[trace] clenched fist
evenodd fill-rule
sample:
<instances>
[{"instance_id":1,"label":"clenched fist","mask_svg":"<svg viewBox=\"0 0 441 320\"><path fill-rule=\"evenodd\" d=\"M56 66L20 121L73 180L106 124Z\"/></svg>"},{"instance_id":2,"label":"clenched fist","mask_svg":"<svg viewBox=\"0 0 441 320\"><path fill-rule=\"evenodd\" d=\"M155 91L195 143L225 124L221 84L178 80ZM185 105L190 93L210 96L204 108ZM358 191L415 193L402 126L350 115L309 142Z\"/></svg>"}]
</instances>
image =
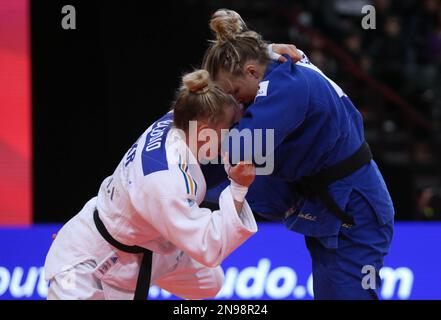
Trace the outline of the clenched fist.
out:
<instances>
[{"instance_id":1,"label":"clenched fist","mask_svg":"<svg viewBox=\"0 0 441 320\"><path fill-rule=\"evenodd\" d=\"M236 183L240 185L245 187L249 187L253 182L255 178L256 174L256 169L255 167L252 163L240 162L235 166L231 166L228 173L230 179L231 179Z\"/></svg>"}]
</instances>

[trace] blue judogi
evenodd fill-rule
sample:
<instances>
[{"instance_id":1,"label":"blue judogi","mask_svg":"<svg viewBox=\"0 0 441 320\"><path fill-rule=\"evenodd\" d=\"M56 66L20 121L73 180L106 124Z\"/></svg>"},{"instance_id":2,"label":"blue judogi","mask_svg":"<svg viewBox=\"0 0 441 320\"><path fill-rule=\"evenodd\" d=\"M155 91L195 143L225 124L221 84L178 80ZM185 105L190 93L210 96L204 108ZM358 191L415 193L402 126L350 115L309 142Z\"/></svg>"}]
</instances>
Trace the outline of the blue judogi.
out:
<instances>
[{"instance_id":1,"label":"blue judogi","mask_svg":"<svg viewBox=\"0 0 441 320\"><path fill-rule=\"evenodd\" d=\"M302 61L294 65L290 59L284 63L271 63L267 69L254 103L249 106L240 122L234 126L238 129L274 129L274 172L269 176L258 177L246 197L254 211L274 220L282 220L288 229L304 234L313 260L314 293L316 298L345 298L362 299L376 297L375 290L366 290L361 287L363 265L373 265L378 273L382 265L383 257L388 251L392 236L394 211L392 201L379 169L373 160L350 175L329 185L328 190L339 207L355 220L355 226L349 227L345 225L317 199L304 198L293 191L292 183L303 177L319 172L351 156L364 143L364 137L362 117L350 100L338 86L307 60L306 55ZM219 168L213 165L203 168L208 186L213 186L226 178ZM232 150L230 140L230 159L234 164L245 156L239 150ZM265 144L254 143L254 154L261 154ZM217 192L216 188L207 192L206 200L215 199Z\"/></svg>"}]
</instances>

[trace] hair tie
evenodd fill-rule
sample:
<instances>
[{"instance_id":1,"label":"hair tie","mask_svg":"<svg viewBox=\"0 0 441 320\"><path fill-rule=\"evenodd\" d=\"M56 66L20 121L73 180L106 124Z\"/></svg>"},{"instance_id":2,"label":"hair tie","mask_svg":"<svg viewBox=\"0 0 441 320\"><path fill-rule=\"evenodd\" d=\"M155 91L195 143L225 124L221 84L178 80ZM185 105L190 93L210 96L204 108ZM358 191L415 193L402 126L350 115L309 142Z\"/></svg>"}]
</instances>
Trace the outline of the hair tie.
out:
<instances>
[{"instance_id":1,"label":"hair tie","mask_svg":"<svg viewBox=\"0 0 441 320\"><path fill-rule=\"evenodd\" d=\"M199 94L203 94L208 92L210 88L209 87L208 85L200 89L195 93Z\"/></svg>"}]
</instances>

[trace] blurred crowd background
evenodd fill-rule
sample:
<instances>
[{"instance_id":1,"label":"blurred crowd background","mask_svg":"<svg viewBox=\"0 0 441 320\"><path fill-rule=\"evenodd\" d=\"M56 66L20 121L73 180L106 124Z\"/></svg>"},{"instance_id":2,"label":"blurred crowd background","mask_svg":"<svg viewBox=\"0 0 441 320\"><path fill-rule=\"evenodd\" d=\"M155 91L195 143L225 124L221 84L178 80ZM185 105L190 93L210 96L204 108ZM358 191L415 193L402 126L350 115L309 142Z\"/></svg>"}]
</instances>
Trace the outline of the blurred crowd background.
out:
<instances>
[{"instance_id":1,"label":"blurred crowd background","mask_svg":"<svg viewBox=\"0 0 441 320\"><path fill-rule=\"evenodd\" d=\"M294 44L308 55L311 61L343 88L364 116L366 138L383 173L395 204L397 220L441 220L441 0L325 0L228 0L187 0L163 2L153 7L149 1L70 1L77 11L77 30L63 30L60 25L62 1L35 1L31 3L32 72L33 86L34 216L36 222L63 222L77 213L88 199L95 195L102 180L111 174L124 153L152 121L168 110L182 74L198 67L211 34L207 25L211 14L220 7L238 11L250 27L263 35L267 41ZM376 16L375 29L362 29L363 5L374 5Z\"/></svg>"}]
</instances>

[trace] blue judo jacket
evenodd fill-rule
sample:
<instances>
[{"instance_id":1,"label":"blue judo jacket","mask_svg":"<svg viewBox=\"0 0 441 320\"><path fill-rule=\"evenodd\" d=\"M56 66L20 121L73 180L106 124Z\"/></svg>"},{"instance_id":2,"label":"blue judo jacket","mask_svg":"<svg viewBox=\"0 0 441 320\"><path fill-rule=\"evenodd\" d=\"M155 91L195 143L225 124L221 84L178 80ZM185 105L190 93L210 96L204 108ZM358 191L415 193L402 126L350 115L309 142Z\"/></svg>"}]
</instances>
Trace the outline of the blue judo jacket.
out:
<instances>
[{"instance_id":1,"label":"blue judo jacket","mask_svg":"<svg viewBox=\"0 0 441 320\"><path fill-rule=\"evenodd\" d=\"M295 65L289 57L286 63L270 63L260 84L260 88L253 104L248 107L242 119L233 127L238 130L247 129L274 129L274 170L270 176L258 176L247 194L247 199L254 211L270 219L282 220L289 229L306 235L319 238L328 247L335 247L342 222L317 199L307 199L296 194L290 185L302 177L316 173L349 157L359 148L364 141L363 123L361 115L346 94L305 57ZM388 189L374 160L348 176L329 185L328 190L343 212L348 202L351 192L355 190L361 194L374 210L379 224L383 225L393 219L394 210ZM225 174L220 166L206 165L203 169L209 188L223 182L219 187L207 191L206 201L216 201L219 192L225 185ZM229 149L232 163L243 160L244 155L236 150L231 149L233 145L230 134ZM265 144L253 142L254 151L261 155Z\"/></svg>"}]
</instances>

